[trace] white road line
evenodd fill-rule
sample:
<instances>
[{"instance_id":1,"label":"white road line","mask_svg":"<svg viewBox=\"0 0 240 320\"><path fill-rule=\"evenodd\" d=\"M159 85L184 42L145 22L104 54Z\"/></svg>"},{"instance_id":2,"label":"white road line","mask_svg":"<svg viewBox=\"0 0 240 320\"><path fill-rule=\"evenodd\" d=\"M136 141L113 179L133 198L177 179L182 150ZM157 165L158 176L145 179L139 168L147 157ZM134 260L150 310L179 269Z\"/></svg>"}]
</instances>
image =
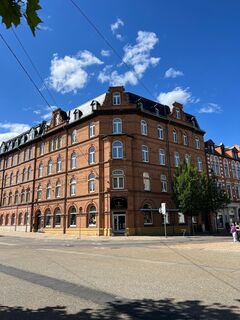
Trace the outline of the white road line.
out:
<instances>
[{"instance_id":1,"label":"white road line","mask_svg":"<svg viewBox=\"0 0 240 320\"><path fill-rule=\"evenodd\" d=\"M15 244L4 242L0 242L0 245L13 246L17 246L17 244Z\"/></svg>"}]
</instances>

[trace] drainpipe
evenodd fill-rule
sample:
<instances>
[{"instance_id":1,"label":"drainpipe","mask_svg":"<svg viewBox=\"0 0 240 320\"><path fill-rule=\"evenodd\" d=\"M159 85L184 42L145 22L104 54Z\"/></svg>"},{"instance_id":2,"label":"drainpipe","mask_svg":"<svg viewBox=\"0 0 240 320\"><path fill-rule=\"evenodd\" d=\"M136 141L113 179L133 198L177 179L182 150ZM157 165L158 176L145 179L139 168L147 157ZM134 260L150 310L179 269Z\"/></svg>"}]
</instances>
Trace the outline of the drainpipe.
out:
<instances>
[{"instance_id":1,"label":"drainpipe","mask_svg":"<svg viewBox=\"0 0 240 320\"><path fill-rule=\"evenodd\" d=\"M64 128L66 132L66 144L65 161L65 184L64 201L64 208L63 225L63 234L67 233L66 232L67 216L66 217L67 205L67 200L68 182L68 130L65 126Z\"/></svg>"}]
</instances>

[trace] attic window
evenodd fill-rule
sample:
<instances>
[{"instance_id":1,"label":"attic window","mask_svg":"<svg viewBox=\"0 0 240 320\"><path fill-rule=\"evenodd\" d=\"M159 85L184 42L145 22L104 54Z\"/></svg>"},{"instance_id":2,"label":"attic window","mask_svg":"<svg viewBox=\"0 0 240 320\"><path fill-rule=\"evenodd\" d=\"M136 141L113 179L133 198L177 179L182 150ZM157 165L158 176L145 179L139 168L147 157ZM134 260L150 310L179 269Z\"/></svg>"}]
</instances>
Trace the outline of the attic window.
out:
<instances>
[{"instance_id":1,"label":"attic window","mask_svg":"<svg viewBox=\"0 0 240 320\"><path fill-rule=\"evenodd\" d=\"M176 114L176 118L178 119L181 119L181 114L179 109L177 109L175 110Z\"/></svg>"},{"instance_id":2,"label":"attic window","mask_svg":"<svg viewBox=\"0 0 240 320\"><path fill-rule=\"evenodd\" d=\"M121 103L121 96L119 92L115 92L114 94L113 92L113 105L120 105Z\"/></svg>"},{"instance_id":3,"label":"attic window","mask_svg":"<svg viewBox=\"0 0 240 320\"><path fill-rule=\"evenodd\" d=\"M60 119L59 114L56 114L54 118L54 124L55 126L59 125L59 121Z\"/></svg>"}]
</instances>

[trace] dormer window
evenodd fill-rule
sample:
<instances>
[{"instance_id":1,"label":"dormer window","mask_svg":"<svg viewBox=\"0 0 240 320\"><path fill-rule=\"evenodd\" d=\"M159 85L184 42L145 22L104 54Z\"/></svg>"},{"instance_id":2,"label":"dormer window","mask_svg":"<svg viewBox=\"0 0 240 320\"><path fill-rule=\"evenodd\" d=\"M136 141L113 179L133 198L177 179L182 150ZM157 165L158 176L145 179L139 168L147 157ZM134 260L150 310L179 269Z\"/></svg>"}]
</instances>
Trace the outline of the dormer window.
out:
<instances>
[{"instance_id":1,"label":"dormer window","mask_svg":"<svg viewBox=\"0 0 240 320\"><path fill-rule=\"evenodd\" d=\"M179 109L175 109L176 114L176 118L179 119L181 119L181 113Z\"/></svg>"},{"instance_id":2,"label":"dormer window","mask_svg":"<svg viewBox=\"0 0 240 320\"><path fill-rule=\"evenodd\" d=\"M115 92L114 94L113 92L113 105L120 105L121 103L121 96L119 92Z\"/></svg>"},{"instance_id":3,"label":"dormer window","mask_svg":"<svg viewBox=\"0 0 240 320\"><path fill-rule=\"evenodd\" d=\"M59 125L60 119L59 114L56 114L54 118L54 124L55 126Z\"/></svg>"}]
</instances>

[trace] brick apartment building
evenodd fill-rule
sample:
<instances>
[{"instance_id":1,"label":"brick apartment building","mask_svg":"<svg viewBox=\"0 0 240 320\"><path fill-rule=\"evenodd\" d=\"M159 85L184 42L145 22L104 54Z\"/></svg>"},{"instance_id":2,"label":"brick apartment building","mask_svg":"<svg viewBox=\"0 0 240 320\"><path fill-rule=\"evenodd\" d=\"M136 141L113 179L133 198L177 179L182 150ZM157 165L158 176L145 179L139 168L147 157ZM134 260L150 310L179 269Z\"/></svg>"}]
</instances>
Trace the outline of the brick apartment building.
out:
<instances>
[{"instance_id":1,"label":"brick apartment building","mask_svg":"<svg viewBox=\"0 0 240 320\"><path fill-rule=\"evenodd\" d=\"M239 146L225 147L224 144L216 145L212 140L208 140L205 144L206 152L206 159L208 172L211 176L212 169L218 179L219 187L220 187L226 190L231 200L230 204L223 209L218 212L217 218L214 223L215 223L215 228L220 230L223 229L229 230L231 223L235 222L240 221L240 153Z\"/></svg>"},{"instance_id":2,"label":"brick apartment building","mask_svg":"<svg viewBox=\"0 0 240 320\"><path fill-rule=\"evenodd\" d=\"M2 144L0 148L0 178L1 184L0 201L0 229L38 231L73 234L98 235L109 235L121 233L128 235L162 234L164 219L155 209L159 208L162 202L166 202L168 208L175 208L171 198L171 179L180 161L191 159L199 171L207 171L204 144L204 131L201 130L195 117L184 112L182 104L176 103L169 107L125 91L123 87L110 87L108 92L68 112L58 109L53 111L50 123L44 122L15 138ZM166 218L168 232L178 234L182 228L186 228L186 218L180 213L169 212ZM197 224L203 223L199 220L193 221Z\"/></svg>"}]
</instances>

